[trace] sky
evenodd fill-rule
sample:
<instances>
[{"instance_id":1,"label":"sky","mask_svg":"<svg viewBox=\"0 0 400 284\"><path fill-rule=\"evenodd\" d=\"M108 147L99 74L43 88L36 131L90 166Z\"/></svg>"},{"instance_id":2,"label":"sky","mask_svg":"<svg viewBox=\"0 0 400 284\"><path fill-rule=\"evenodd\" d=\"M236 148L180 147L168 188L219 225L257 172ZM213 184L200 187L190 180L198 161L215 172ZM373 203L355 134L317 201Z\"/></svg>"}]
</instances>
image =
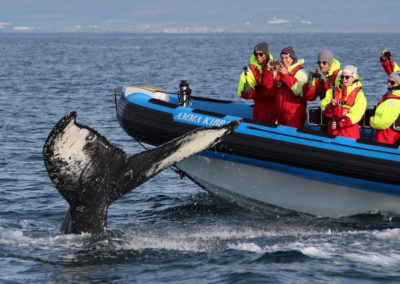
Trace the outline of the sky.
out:
<instances>
[{"instance_id":1,"label":"sky","mask_svg":"<svg viewBox=\"0 0 400 284\"><path fill-rule=\"evenodd\" d=\"M0 32L129 32L152 33L179 33L228 32L232 33L255 32L289 32L310 33L314 32L355 33L400 33L400 0L389 0L382 2L378 0L335 0L331 1L319 0L278 0L274 1L256 0L107 0L0 0Z\"/></svg>"}]
</instances>

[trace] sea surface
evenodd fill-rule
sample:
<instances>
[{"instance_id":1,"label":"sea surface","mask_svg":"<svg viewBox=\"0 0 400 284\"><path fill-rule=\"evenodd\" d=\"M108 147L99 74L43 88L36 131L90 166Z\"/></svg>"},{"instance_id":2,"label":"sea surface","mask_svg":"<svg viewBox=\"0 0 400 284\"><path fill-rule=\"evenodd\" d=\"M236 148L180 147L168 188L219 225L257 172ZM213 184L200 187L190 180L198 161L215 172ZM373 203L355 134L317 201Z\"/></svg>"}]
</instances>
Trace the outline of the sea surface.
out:
<instances>
[{"instance_id":1,"label":"sea surface","mask_svg":"<svg viewBox=\"0 0 400 284\"><path fill-rule=\"evenodd\" d=\"M318 52L329 48L344 65L353 64L358 67L369 106L373 106L385 92L387 78L379 62L379 52L385 48L391 51L395 61L400 62L400 34L158 34L0 33L0 283L365 283L400 283L400 218L371 213L350 218L334 219L292 215L283 217L276 214L248 210L210 195L186 178L182 179L169 168L110 206L107 236L101 237L87 235L61 235L59 229L68 206L48 177L42 158L42 146L55 123L68 112L75 110L78 114L77 121L97 130L129 155L142 151L142 147L134 141L120 127L115 115L114 88L131 84L153 85L171 92L177 91L180 80L188 80L194 95L215 98L239 100L236 96L237 82L243 66L247 64L254 45L266 40L274 57L278 57L282 47L293 46L299 58L304 58L306 71L315 70Z\"/></svg>"}]
</instances>

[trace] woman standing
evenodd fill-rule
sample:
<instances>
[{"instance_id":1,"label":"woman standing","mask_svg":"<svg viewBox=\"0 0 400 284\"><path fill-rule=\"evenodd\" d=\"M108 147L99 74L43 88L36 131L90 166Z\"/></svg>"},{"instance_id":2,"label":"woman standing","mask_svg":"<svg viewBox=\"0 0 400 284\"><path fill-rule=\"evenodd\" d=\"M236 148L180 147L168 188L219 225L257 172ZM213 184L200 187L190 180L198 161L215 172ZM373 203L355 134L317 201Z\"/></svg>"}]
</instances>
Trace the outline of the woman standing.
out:
<instances>
[{"instance_id":1,"label":"woman standing","mask_svg":"<svg viewBox=\"0 0 400 284\"><path fill-rule=\"evenodd\" d=\"M307 74L304 70L302 65L305 61L302 59L297 59L294 49L291 47L286 47L281 50L280 56L281 60L278 70L274 72L271 64L269 63L267 68L266 81L267 88L272 90L276 93L275 108L277 115L277 120L278 124L299 128L303 128L306 116L306 100L302 98L302 90L303 86L307 81Z\"/></svg>"},{"instance_id":2,"label":"woman standing","mask_svg":"<svg viewBox=\"0 0 400 284\"><path fill-rule=\"evenodd\" d=\"M326 97L321 102L321 109L326 117L332 118L328 128L328 133L358 139L360 138L360 133L358 123L363 117L367 105L367 101L362 90L362 86L357 73L357 68L351 64L344 67L341 77L340 85L335 88L335 90L329 89L326 93Z\"/></svg>"}]
</instances>

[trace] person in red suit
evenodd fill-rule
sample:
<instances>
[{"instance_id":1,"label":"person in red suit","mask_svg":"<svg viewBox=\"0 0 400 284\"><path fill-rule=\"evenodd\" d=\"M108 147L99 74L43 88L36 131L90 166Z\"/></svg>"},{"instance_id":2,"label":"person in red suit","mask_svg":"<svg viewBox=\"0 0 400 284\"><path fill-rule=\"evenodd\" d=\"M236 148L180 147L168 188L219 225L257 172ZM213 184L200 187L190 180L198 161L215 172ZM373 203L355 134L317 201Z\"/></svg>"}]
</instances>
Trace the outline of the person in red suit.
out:
<instances>
[{"instance_id":1,"label":"person in red suit","mask_svg":"<svg viewBox=\"0 0 400 284\"><path fill-rule=\"evenodd\" d=\"M275 100L275 94L270 90L265 87L265 77L268 64L272 57L272 56L269 52L268 44L265 42L261 42L254 47L253 54L250 58L250 63L241 74L238 87L238 96L245 99L254 99L253 114L253 119L270 123L276 123Z\"/></svg>"},{"instance_id":2,"label":"person in red suit","mask_svg":"<svg viewBox=\"0 0 400 284\"><path fill-rule=\"evenodd\" d=\"M279 66L275 71L271 64L267 64L267 71L264 78L266 88L276 94L275 105L275 110L277 114L277 123L282 125L299 128L303 128L306 116L306 101L302 96L303 85L307 82L307 74L303 68L302 64L304 63L304 59L297 59L295 51L291 46L282 49L280 55L281 60Z\"/></svg>"}]
</instances>

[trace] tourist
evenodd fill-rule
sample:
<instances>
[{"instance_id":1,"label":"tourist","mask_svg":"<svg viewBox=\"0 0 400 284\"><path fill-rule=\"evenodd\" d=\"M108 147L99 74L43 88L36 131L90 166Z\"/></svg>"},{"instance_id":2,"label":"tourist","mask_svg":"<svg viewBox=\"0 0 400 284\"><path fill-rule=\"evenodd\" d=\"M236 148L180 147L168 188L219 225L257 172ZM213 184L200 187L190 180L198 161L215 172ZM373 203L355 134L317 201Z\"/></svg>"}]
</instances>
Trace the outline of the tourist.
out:
<instances>
[{"instance_id":1,"label":"tourist","mask_svg":"<svg viewBox=\"0 0 400 284\"><path fill-rule=\"evenodd\" d=\"M261 42L254 47L253 54L250 58L249 70L246 66L240 77L237 94L242 98L247 99L254 99L253 114L253 119L271 123L275 123L276 119L275 110L275 94L265 88L264 83L265 82L264 78L269 61L273 58L269 51L268 44L265 42Z\"/></svg>"},{"instance_id":2,"label":"tourist","mask_svg":"<svg viewBox=\"0 0 400 284\"><path fill-rule=\"evenodd\" d=\"M303 85L303 98L309 101L314 101L318 96L321 100L325 98L326 91L331 88L332 84L339 85L339 77L341 73L340 62L336 59L331 51L327 50L322 50L319 54L317 58L317 63L318 67L315 72L309 72L308 83Z\"/></svg>"},{"instance_id":3,"label":"tourist","mask_svg":"<svg viewBox=\"0 0 400 284\"><path fill-rule=\"evenodd\" d=\"M274 71L272 64L268 64L267 69L267 73L265 77L266 81L266 87L276 94L276 99L275 106L277 114L277 120L278 124L299 128L303 128L306 116L306 101L302 97L302 90L303 86L307 81L307 74L303 68L302 64L304 63L304 59L297 59L295 51L291 46L282 49L280 55L281 61L279 67Z\"/></svg>"},{"instance_id":4,"label":"tourist","mask_svg":"<svg viewBox=\"0 0 400 284\"><path fill-rule=\"evenodd\" d=\"M398 144L400 136L400 132L394 129L393 124L399 116L400 112L400 72L392 72L388 78L388 88L386 93L377 105L374 115L370 119L370 126L374 129L376 129L375 141L377 142L391 144Z\"/></svg>"},{"instance_id":5,"label":"tourist","mask_svg":"<svg viewBox=\"0 0 400 284\"><path fill-rule=\"evenodd\" d=\"M360 133L358 124L365 112L367 104L367 101L362 90L362 85L358 76L356 67L352 65L347 65L343 69L339 86L336 86L334 90L330 89L326 92L326 97L321 102L321 109L324 115L332 119L328 126L328 133L358 139L360 138Z\"/></svg>"}]
</instances>

